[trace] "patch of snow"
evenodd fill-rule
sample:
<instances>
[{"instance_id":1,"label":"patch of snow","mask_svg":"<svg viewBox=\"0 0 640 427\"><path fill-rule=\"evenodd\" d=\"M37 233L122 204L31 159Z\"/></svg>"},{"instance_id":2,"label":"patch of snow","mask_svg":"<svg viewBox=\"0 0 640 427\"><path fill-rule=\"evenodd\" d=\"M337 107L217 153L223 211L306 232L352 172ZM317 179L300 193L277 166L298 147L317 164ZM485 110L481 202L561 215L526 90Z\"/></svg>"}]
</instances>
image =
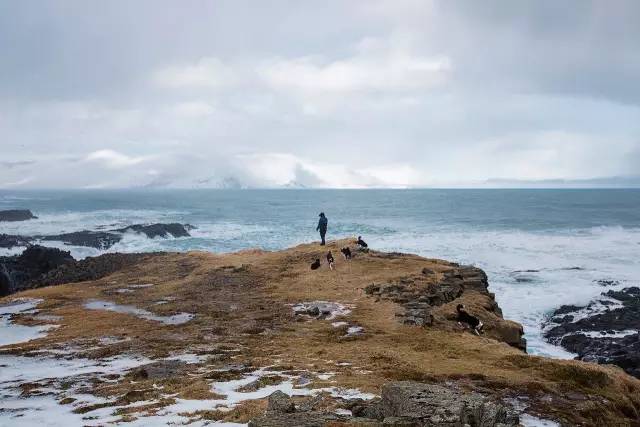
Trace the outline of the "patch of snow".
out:
<instances>
[{"instance_id":1,"label":"patch of snow","mask_svg":"<svg viewBox=\"0 0 640 427\"><path fill-rule=\"evenodd\" d=\"M0 360L0 392L3 411L0 411L0 426L21 426L32 425L53 426L76 425L101 425L113 413L114 407L101 408L84 415L74 414L73 410L79 407L100 403L112 402L89 394L75 394L71 388L63 392L58 383L73 378L80 385L87 384L87 378L82 377L90 374L91 378L102 375L121 374L128 370L152 362L146 358L121 356L99 360L79 359L68 359L49 357L28 357L8 355L1 355ZM38 383L40 392L37 396L22 397L20 387L24 383ZM67 397L77 399L69 405L60 405L58 400ZM50 386L55 383L58 387Z\"/></svg>"},{"instance_id":2,"label":"patch of snow","mask_svg":"<svg viewBox=\"0 0 640 427\"><path fill-rule=\"evenodd\" d=\"M337 415L349 416L351 416L353 415L351 410L339 408L339 409L334 410Z\"/></svg>"},{"instance_id":3,"label":"patch of snow","mask_svg":"<svg viewBox=\"0 0 640 427\"><path fill-rule=\"evenodd\" d=\"M209 356L207 355L199 355L191 353L186 353L182 354L176 354L168 357L163 360L175 360L184 362L188 364L197 364L206 361Z\"/></svg>"},{"instance_id":4,"label":"patch of snow","mask_svg":"<svg viewBox=\"0 0 640 427\"><path fill-rule=\"evenodd\" d=\"M309 311L316 308L319 310L319 314L318 318L330 320L340 316L347 316L352 311L348 307L340 303L324 301L313 301L309 302L304 302L293 305L294 313L300 315L309 315Z\"/></svg>"},{"instance_id":5,"label":"patch of snow","mask_svg":"<svg viewBox=\"0 0 640 427\"><path fill-rule=\"evenodd\" d=\"M318 379L326 381L330 379L334 376L335 376L335 373L330 372L328 373L318 374L317 377Z\"/></svg>"},{"instance_id":6,"label":"patch of snow","mask_svg":"<svg viewBox=\"0 0 640 427\"><path fill-rule=\"evenodd\" d=\"M148 283L150 284L140 284L130 285L127 287L131 288L138 289L144 288L148 288L156 285L154 284Z\"/></svg>"},{"instance_id":7,"label":"patch of snow","mask_svg":"<svg viewBox=\"0 0 640 427\"><path fill-rule=\"evenodd\" d=\"M112 302L99 300L92 300L85 303L84 307L93 310L104 310L133 315L148 320L156 321L168 325L177 325L185 323L193 319L195 316L190 313L180 313L169 316L164 316L156 315L146 310L138 308L134 306L117 304Z\"/></svg>"},{"instance_id":8,"label":"patch of snow","mask_svg":"<svg viewBox=\"0 0 640 427\"><path fill-rule=\"evenodd\" d=\"M14 324L11 320L12 315L29 313L32 314L37 313L36 307L43 300L29 299L20 299L4 305L0 306L0 347L2 346L26 342L46 336L46 332L51 329L60 325L43 325L31 326Z\"/></svg>"},{"instance_id":9,"label":"patch of snow","mask_svg":"<svg viewBox=\"0 0 640 427\"><path fill-rule=\"evenodd\" d=\"M520 423L525 427L560 427L560 424L554 421L546 419L539 418L529 414L524 413L520 415Z\"/></svg>"},{"instance_id":10,"label":"patch of snow","mask_svg":"<svg viewBox=\"0 0 640 427\"><path fill-rule=\"evenodd\" d=\"M353 336L362 334L364 332L364 328L363 328L359 326L352 326L347 329L347 336Z\"/></svg>"},{"instance_id":11,"label":"patch of snow","mask_svg":"<svg viewBox=\"0 0 640 427\"><path fill-rule=\"evenodd\" d=\"M342 321L338 321L340 322L334 322L333 321L332 326L336 328L348 325L348 322Z\"/></svg>"},{"instance_id":12,"label":"patch of snow","mask_svg":"<svg viewBox=\"0 0 640 427\"><path fill-rule=\"evenodd\" d=\"M131 289L125 288L120 288L122 289L117 289L116 292L119 293L130 293L135 292Z\"/></svg>"}]
</instances>

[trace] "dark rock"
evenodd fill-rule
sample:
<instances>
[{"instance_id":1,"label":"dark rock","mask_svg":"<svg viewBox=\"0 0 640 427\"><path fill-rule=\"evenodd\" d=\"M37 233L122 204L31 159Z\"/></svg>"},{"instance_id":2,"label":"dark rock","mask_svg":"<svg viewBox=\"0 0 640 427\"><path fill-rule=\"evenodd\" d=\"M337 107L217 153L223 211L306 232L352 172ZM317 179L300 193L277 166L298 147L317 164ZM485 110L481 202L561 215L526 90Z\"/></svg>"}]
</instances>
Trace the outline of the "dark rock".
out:
<instances>
[{"instance_id":1,"label":"dark rock","mask_svg":"<svg viewBox=\"0 0 640 427\"><path fill-rule=\"evenodd\" d=\"M38 218L29 210L4 210L0 212L0 222L4 221L7 222L11 222L24 221Z\"/></svg>"},{"instance_id":2,"label":"dark rock","mask_svg":"<svg viewBox=\"0 0 640 427\"><path fill-rule=\"evenodd\" d=\"M189 230L195 228L187 224L185 225L176 223L164 224L157 223L148 225L137 224L122 228L104 231L95 231L85 230L76 232L66 233L56 235L36 236L36 238L45 241L61 241L68 245L90 247L104 250L108 249L123 239L123 233L132 232L143 234L148 238L190 237Z\"/></svg>"},{"instance_id":3,"label":"dark rock","mask_svg":"<svg viewBox=\"0 0 640 427\"><path fill-rule=\"evenodd\" d=\"M620 367L633 376L640 378L640 324L640 287L630 287L619 291L609 290L601 295L619 301L618 305L607 299L600 301L594 301L585 307L563 306L553 313L546 328L545 337L549 342L558 345L578 355L576 359L604 364L614 364ZM633 330L637 332L624 336L615 336L615 332ZM575 314L581 311L588 316L577 319Z\"/></svg>"},{"instance_id":4,"label":"dark rock","mask_svg":"<svg viewBox=\"0 0 640 427\"><path fill-rule=\"evenodd\" d=\"M28 246L31 242L32 238L28 237L14 235L0 234L0 248L10 249L14 247Z\"/></svg>"},{"instance_id":5,"label":"dark rock","mask_svg":"<svg viewBox=\"0 0 640 427\"><path fill-rule=\"evenodd\" d=\"M131 253L127 254L119 253L105 254L96 257L88 257L82 260L67 263L47 272L29 283L28 287L33 288L86 281L96 280L128 267L133 266L152 257L161 255L161 253Z\"/></svg>"},{"instance_id":6,"label":"dark rock","mask_svg":"<svg viewBox=\"0 0 640 427\"><path fill-rule=\"evenodd\" d=\"M271 394L268 399L268 405L267 410L272 412L281 413L291 413L295 411L295 406L293 401L290 396L279 390Z\"/></svg>"},{"instance_id":7,"label":"dark rock","mask_svg":"<svg viewBox=\"0 0 640 427\"><path fill-rule=\"evenodd\" d=\"M117 243L122 239L122 235L109 232L84 230L82 231L46 236L38 236L39 239L45 241L60 241L68 245L90 247L103 250L107 249Z\"/></svg>"},{"instance_id":8,"label":"dark rock","mask_svg":"<svg viewBox=\"0 0 640 427\"><path fill-rule=\"evenodd\" d=\"M54 248L48 248L36 245L28 247L22 254L10 257L0 257L0 296L7 295L27 288L30 282L55 269L66 264L74 262L69 252L62 251Z\"/></svg>"},{"instance_id":9,"label":"dark rock","mask_svg":"<svg viewBox=\"0 0 640 427\"><path fill-rule=\"evenodd\" d=\"M616 280L607 280L601 279L603 280L597 280L596 283L601 286L605 287L616 286L620 284L621 283Z\"/></svg>"},{"instance_id":10,"label":"dark rock","mask_svg":"<svg viewBox=\"0 0 640 427\"><path fill-rule=\"evenodd\" d=\"M162 237L167 238L171 236L176 237L190 237L188 230L195 228L193 226L176 223L165 224L157 223L156 224L144 225L134 225L112 231L123 233L132 231L134 232L143 234L150 238Z\"/></svg>"},{"instance_id":11,"label":"dark rock","mask_svg":"<svg viewBox=\"0 0 640 427\"><path fill-rule=\"evenodd\" d=\"M96 257L89 257L83 260L77 261L72 258L69 252L35 245L28 247L20 256L0 257L0 296L6 295L23 290L48 286L94 280L101 278L127 267L132 266L144 260L160 254L106 254Z\"/></svg>"}]
</instances>

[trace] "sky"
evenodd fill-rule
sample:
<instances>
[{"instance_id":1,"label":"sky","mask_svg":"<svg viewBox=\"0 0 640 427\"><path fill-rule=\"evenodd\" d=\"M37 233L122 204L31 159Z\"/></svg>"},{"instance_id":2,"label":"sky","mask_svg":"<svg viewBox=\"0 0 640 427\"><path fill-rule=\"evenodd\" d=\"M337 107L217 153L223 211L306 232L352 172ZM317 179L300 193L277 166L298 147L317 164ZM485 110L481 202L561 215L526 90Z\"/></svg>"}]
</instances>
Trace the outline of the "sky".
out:
<instances>
[{"instance_id":1,"label":"sky","mask_svg":"<svg viewBox=\"0 0 640 427\"><path fill-rule=\"evenodd\" d=\"M467 186L500 183L640 176L640 2L633 0L599 1L403 0L377 1L114 0L0 1L0 188L261 187L326 187L337 188Z\"/></svg>"}]
</instances>

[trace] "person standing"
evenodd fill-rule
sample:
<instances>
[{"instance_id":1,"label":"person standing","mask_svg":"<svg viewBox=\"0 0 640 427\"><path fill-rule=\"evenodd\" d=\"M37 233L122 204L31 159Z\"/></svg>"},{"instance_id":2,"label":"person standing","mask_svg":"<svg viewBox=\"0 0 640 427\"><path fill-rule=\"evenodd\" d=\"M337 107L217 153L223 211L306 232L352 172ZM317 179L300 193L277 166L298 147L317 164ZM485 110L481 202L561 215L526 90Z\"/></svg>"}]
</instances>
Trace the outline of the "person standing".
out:
<instances>
[{"instance_id":1,"label":"person standing","mask_svg":"<svg viewBox=\"0 0 640 427\"><path fill-rule=\"evenodd\" d=\"M325 215L322 211L319 215L319 221L317 226L316 231L319 231L321 238L321 245L325 245L325 238L328 226L328 220Z\"/></svg>"}]
</instances>

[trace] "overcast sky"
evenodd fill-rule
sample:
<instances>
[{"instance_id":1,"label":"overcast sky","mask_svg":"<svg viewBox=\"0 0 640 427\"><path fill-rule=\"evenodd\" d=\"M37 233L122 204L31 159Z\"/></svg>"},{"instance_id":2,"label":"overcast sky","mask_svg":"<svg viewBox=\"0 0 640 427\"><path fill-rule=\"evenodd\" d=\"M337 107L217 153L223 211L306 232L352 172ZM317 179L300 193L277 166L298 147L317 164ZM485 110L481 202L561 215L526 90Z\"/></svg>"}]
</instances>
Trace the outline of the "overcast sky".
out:
<instances>
[{"instance_id":1,"label":"overcast sky","mask_svg":"<svg viewBox=\"0 0 640 427\"><path fill-rule=\"evenodd\" d=\"M194 1L86 1L0 1L0 188L202 187L239 184L247 186L376 187L458 185L492 179L576 179L640 174L640 1L429 1L425 0L355 1Z\"/></svg>"}]
</instances>

